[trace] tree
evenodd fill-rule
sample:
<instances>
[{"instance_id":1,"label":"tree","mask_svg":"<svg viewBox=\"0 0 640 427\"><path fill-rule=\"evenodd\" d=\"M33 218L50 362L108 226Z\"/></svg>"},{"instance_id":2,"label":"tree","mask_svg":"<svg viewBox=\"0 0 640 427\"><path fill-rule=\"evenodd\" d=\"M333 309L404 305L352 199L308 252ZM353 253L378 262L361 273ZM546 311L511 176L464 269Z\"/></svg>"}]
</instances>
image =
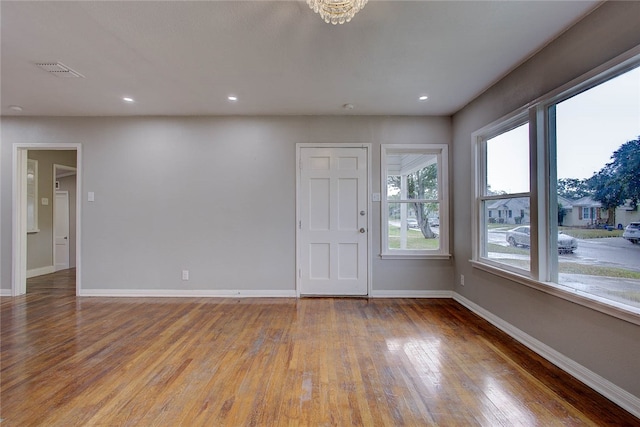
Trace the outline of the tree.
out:
<instances>
[{"instance_id":1,"label":"tree","mask_svg":"<svg viewBox=\"0 0 640 427\"><path fill-rule=\"evenodd\" d=\"M561 203L558 202L557 207L558 213L557 211L558 225L562 226L563 224L564 219L566 215L566 210Z\"/></svg>"},{"instance_id":2,"label":"tree","mask_svg":"<svg viewBox=\"0 0 640 427\"><path fill-rule=\"evenodd\" d=\"M593 191L589 185L588 179L566 178L558 179L557 186L557 194L562 197L572 200L576 200L584 197L593 195Z\"/></svg>"},{"instance_id":3,"label":"tree","mask_svg":"<svg viewBox=\"0 0 640 427\"><path fill-rule=\"evenodd\" d=\"M609 218L608 222L611 226L615 224L615 208L630 200L633 204L637 204L640 200L640 136L635 140L629 141L624 144L611 155L612 162L608 163L598 172L588 180L589 186L594 190L593 199L601 203L603 207L609 210Z\"/></svg>"},{"instance_id":4,"label":"tree","mask_svg":"<svg viewBox=\"0 0 640 427\"><path fill-rule=\"evenodd\" d=\"M407 175L408 197L411 199L417 198L422 199L437 199L437 168L436 164L432 164ZM416 213L416 219L424 237L427 238L435 238L436 234L432 231L428 219L429 214L433 212L437 212L438 208L437 204L429 203L412 203Z\"/></svg>"},{"instance_id":5,"label":"tree","mask_svg":"<svg viewBox=\"0 0 640 427\"><path fill-rule=\"evenodd\" d=\"M503 190L498 190L496 191L492 190L491 186L489 185L487 185L487 195L503 195L507 194L507 192Z\"/></svg>"},{"instance_id":6,"label":"tree","mask_svg":"<svg viewBox=\"0 0 640 427\"><path fill-rule=\"evenodd\" d=\"M617 174L624 196L636 204L640 201L640 136L635 140L629 141L621 146L612 156L614 169Z\"/></svg>"}]
</instances>

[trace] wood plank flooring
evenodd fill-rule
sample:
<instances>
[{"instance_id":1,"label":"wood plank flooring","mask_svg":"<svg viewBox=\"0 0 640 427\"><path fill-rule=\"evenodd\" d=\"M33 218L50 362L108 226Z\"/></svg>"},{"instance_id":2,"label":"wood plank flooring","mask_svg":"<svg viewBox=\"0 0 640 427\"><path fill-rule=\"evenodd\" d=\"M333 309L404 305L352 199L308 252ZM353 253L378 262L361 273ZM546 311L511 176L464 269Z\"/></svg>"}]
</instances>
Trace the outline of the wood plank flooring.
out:
<instances>
[{"instance_id":1,"label":"wood plank flooring","mask_svg":"<svg viewBox=\"0 0 640 427\"><path fill-rule=\"evenodd\" d=\"M27 296L1 298L0 418L5 426L474 426L639 426L639 420L500 332L452 300L378 299L304 299L122 298L74 297L73 270L29 280Z\"/></svg>"}]
</instances>

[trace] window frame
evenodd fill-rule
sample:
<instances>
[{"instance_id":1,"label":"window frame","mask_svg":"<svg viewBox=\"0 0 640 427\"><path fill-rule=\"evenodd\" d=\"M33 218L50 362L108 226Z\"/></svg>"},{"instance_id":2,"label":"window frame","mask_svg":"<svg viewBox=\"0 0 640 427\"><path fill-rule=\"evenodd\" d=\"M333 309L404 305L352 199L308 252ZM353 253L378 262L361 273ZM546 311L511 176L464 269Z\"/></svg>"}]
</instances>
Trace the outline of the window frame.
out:
<instances>
[{"instance_id":1,"label":"window frame","mask_svg":"<svg viewBox=\"0 0 640 427\"><path fill-rule=\"evenodd\" d=\"M480 262L488 266L529 278L535 275L534 268L539 264L536 257L537 249L534 237L537 233L533 226L535 216L533 191L534 186L530 178L536 175L532 169L532 160L534 156L532 152L531 135L532 129L536 128L534 116L533 121L529 109L520 109L501 120L493 123L472 134L473 146L473 166L472 177L474 190L473 194L472 231L472 262ZM485 244L488 240L486 234L486 222L484 204L492 201L525 197L530 199L530 220L531 224L530 235L530 271L493 260L484 255L486 253ZM487 187L487 158L486 153L487 141L529 123L529 135L530 179L529 192L513 193L502 195L484 195ZM498 219L507 217L507 212L503 217L502 210L498 210Z\"/></svg>"},{"instance_id":2,"label":"window frame","mask_svg":"<svg viewBox=\"0 0 640 427\"><path fill-rule=\"evenodd\" d=\"M449 259L451 255L449 249L449 161L447 144L381 144L381 245L380 258L385 259ZM436 199L415 199L421 203L438 203L439 209L439 246L438 250L418 249L389 249L389 203L409 203L407 202L388 198L387 189L387 178L388 174L387 159L390 153L398 152L435 155L437 164L437 182L438 194Z\"/></svg>"},{"instance_id":3,"label":"window frame","mask_svg":"<svg viewBox=\"0 0 640 427\"><path fill-rule=\"evenodd\" d=\"M555 124L550 118L550 109L561 102L608 81L640 66L640 45L617 57L513 112L472 133L472 258L470 262L472 266L495 275L632 323L640 325L640 309L558 284L558 257L554 255L557 245L557 233L549 232L557 229L557 215L551 213L557 212L557 198L552 196L557 190L555 157L556 153L555 138ZM506 131L525 115L529 117L531 230L531 273L493 262L482 256L482 244L484 240L480 199L486 178L483 161L486 146L483 141Z\"/></svg>"}]
</instances>

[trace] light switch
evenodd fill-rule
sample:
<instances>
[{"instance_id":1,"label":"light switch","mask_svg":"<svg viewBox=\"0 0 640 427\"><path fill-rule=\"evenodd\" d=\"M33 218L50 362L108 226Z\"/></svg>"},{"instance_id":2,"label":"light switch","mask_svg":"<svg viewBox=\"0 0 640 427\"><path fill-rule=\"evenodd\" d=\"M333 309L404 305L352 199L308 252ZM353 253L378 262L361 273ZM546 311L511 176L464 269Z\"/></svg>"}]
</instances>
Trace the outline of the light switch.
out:
<instances>
[{"instance_id":1,"label":"light switch","mask_svg":"<svg viewBox=\"0 0 640 427\"><path fill-rule=\"evenodd\" d=\"M95 200L95 196L94 192L88 192L88 201L90 202L94 202Z\"/></svg>"},{"instance_id":2,"label":"light switch","mask_svg":"<svg viewBox=\"0 0 640 427\"><path fill-rule=\"evenodd\" d=\"M48 205L49 203L49 202L48 198L42 198L41 200L41 204L44 206Z\"/></svg>"}]
</instances>

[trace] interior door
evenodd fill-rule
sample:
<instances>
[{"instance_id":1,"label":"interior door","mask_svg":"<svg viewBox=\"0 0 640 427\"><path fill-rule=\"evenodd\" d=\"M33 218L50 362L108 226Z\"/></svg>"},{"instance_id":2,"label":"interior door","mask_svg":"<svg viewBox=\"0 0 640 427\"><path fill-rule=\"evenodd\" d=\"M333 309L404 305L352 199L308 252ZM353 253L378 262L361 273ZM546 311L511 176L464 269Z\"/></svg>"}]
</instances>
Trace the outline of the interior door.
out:
<instances>
[{"instance_id":1,"label":"interior door","mask_svg":"<svg viewBox=\"0 0 640 427\"><path fill-rule=\"evenodd\" d=\"M354 148L318 147L301 147L299 160L298 235L299 258L298 262L299 288L301 295L341 295L362 296L368 293L368 185L368 147Z\"/></svg>"},{"instance_id":2,"label":"interior door","mask_svg":"<svg viewBox=\"0 0 640 427\"><path fill-rule=\"evenodd\" d=\"M69 195L67 191L56 191L56 198L54 208L54 231L55 271L61 270L69 268Z\"/></svg>"}]
</instances>

